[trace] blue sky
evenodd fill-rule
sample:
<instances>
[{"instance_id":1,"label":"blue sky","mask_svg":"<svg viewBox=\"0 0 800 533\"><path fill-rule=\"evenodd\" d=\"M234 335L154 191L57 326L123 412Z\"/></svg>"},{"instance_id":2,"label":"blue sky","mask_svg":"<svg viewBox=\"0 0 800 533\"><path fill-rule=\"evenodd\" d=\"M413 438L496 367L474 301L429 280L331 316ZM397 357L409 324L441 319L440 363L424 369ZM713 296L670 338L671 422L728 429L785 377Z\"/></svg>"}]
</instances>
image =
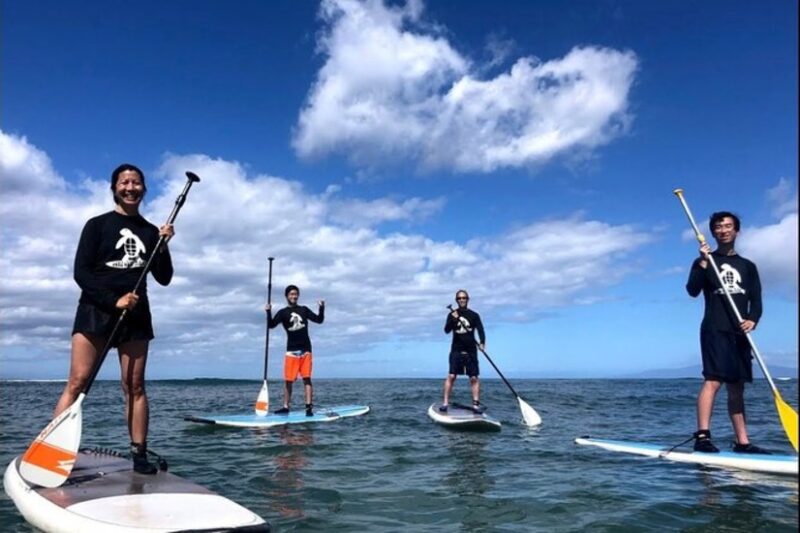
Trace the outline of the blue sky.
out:
<instances>
[{"instance_id":1,"label":"blue sky","mask_svg":"<svg viewBox=\"0 0 800 533\"><path fill-rule=\"evenodd\" d=\"M112 208L106 180L119 162L132 162L146 170L149 190L144 213L154 224L164 221L184 181L183 170L193 170L201 176L177 222L173 251L177 276L170 288L150 287L157 337L151 346L150 378L262 376L267 255L275 255L274 301L282 304L282 286L301 285L301 304L327 300L328 321L311 329L318 377L436 377L444 375L449 341L442 331L445 307L458 287L467 288L487 327L489 352L508 377L628 375L647 370L688 366L699 362L698 331L703 304L686 296L684 285L696 248L672 189L682 186L699 221L718 209L733 209L744 218L739 250L760 265L766 312L755 337L769 364L797 367L797 5L793 2L435 2L201 2L8 2L2 18L2 124L0 132L0 216L3 222L0 291L0 378L63 378L67 373L69 337L78 291L70 275L74 249L84 220ZM269 375L280 376L282 333L273 333ZM116 364L107 364L101 376L116 376Z\"/></svg>"}]
</instances>

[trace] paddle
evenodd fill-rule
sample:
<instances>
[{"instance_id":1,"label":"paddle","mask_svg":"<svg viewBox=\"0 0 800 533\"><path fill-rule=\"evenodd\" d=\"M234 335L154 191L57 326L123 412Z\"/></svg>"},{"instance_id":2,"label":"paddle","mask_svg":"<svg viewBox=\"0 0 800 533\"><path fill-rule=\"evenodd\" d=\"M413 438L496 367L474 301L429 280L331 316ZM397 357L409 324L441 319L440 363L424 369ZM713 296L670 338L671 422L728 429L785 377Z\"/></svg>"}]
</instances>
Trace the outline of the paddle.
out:
<instances>
[{"instance_id":1,"label":"paddle","mask_svg":"<svg viewBox=\"0 0 800 533\"><path fill-rule=\"evenodd\" d=\"M73 469L81 439L82 425L82 404L92 385L110 349L114 338L127 313L125 308L118 318L115 325L94 365L87 381L75 402L53 419L35 439L22 457L18 471L24 479L33 484L51 488L60 486L68 477ZM193 183L201 180L195 173L186 171L187 182L182 192L178 197L166 224L172 224L181 208ZM153 260L166 240L165 236L161 235L131 292L136 293L147 274Z\"/></svg>"},{"instance_id":2,"label":"paddle","mask_svg":"<svg viewBox=\"0 0 800 533\"><path fill-rule=\"evenodd\" d=\"M269 338L270 334L269 321L269 311L267 316L264 365L263 384L256 401L255 406L255 411L256 415L262 417L268 415L269 405L269 395L267 379L267 371L269 348ZM272 270L273 257L268 257L269 266L268 281L268 305L271 305Z\"/></svg>"},{"instance_id":3,"label":"paddle","mask_svg":"<svg viewBox=\"0 0 800 533\"><path fill-rule=\"evenodd\" d=\"M783 400L750 333L745 333L753 353L772 391L777 411L784 430L795 451L798 451L798 413ZM735 303L722 278L713 256L709 254L707 257L720 284L730 306L733 311L738 322L744 321ZM701 245L706 242L705 238L699 230L694 218L683 195L683 190L679 188L673 191L680 201L692 227L696 237Z\"/></svg>"},{"instance_id":4,"label":"paddle","mask_svg":"<svg viewBox=\"0 0 800 533\"><path fill-rule=\"evenodd\" d=\"M518 401L523 418L526 425L531 427L540 425L542 422L540 415L536 412L534 408L524 401L505 377L493 361L487 352L483 349L478 341L476 341L476 345L496 371L503 381L514 395ZM448 305L448 310L453 311L452 305Z\"/></svg>"}]
</instances>

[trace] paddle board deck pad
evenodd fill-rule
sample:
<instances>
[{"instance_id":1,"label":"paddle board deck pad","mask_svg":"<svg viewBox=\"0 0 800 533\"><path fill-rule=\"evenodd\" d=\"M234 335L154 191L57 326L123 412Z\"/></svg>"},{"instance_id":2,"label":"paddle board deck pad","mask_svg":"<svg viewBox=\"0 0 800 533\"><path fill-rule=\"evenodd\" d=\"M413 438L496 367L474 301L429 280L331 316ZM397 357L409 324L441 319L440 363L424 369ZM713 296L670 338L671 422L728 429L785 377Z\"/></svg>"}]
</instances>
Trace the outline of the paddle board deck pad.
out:
<instances>
[{"instance_id":1,"label":"paddle board deck pad","mask_svg":"<svg viewBox=\"0 0 800 533\"><path fill-rule=\"evenodd\" d=\"M254 413L243 415L220 415L198 416L188 416L183 419L193 422L233 427L243 427L266 428L291 424L299 424L319 422L329 422L349 417L363 415L369 412L369 406L355 405L346 405L326 408L315 408L313 416L306 416L305 410L292 411L287 414L275 414L271 413L265 416L258 416Z\"/></svg>"},{"instance_id":2,"label":"paddle board deck pad","mask_svg":"<svg viewBox=\"0 0 800 533\"><path fill-rule=\"evenodd\" d=\"M439 411L440 404L432 404L428 410L428 415L433 421L437 423L453 429L479 431L501 431L501 423L495 419L483 413L479 413L468 407L455 405L449 405L446 412Z\"/></svg>"},{"instance_id":3,"label":"paddle board deck pad","mask_svg":"<svg viewBox=\"0 0 800 533\"><path fill-rule=\"evenodd\" d=\"M711 467L732 469L798 476L798 456L794 455L760 454L746 454L729 451L721 451L717 453L707 453L675 450L669 451L670 447L653 444L614 440L597 439L589 437L582 437L575 439L576 444L598 447L609 451L632 454L678 462L699 464Z\"/></svg>"},{"instance_id":4,"label":"paddle board deck pad","mask_svg":"<svg viewBox=\"0 0 800 533\"><path fill-rule=\"evenodd\" d=\"M103 450L83 450L78 453L75 466L64 484L55 488L46 488L28 484L19 474L20 458L15 458L6 469L3 482L5 491L25 519L33 526L47 533L89 531L101 531L111 533L130 533L207 531L254 532L269 531L269 525L257 515L242 506L203 487L166 471L160 471L152 476L133 472L131 460L119 454Z\"/></svg>"}]
</instances>

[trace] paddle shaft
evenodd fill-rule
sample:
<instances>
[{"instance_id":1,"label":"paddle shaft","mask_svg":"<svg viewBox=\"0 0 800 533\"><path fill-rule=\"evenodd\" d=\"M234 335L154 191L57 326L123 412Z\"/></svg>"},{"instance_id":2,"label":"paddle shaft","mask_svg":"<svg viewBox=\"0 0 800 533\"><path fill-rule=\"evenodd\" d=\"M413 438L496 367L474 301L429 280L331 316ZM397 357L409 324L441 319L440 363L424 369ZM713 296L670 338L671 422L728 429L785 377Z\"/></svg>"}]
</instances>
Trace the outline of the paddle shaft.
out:
<instances>
[{"instance_id":1,"label":"paddle shaft","mask_svg":"<svg viewBox=\"0 0 800 533\"><path fill-rule=\"evenodd\" d=\"M724 282L714 259L712 255L708 253L707 258L711 266L731 308L739 324L743 323L743 318ZM745 332L746 337L760 367L766 378L773 393L778 394L777 388L769 372L751 335L749 332ZM706 242L705 238L699 229L688 205L684 197L682 189L674 189L674 193L680 201L692 227L698 241L702 244Z\"/></svg>"},{"instance_id":2,"label":"paddle shaft","mask_svg":"<svg viewBox=\"0 0 800 533\"><path fill-rule=\"evenodd\" d=\"M95 362L90 375L82 391L84 395L88 394L111 347L117 332L120 326L127 314L128 310L124 309L118 318L112 331L108 337L99 357ZM187 195L193 183L200 181L200 179L196 174L186 171L187 181L183 190L177 198L171 213L168 218L166 224L172 224L177 216L185 201ZM160 235L157 243L146 263L138 279L131 292L136 293L147 274L154 258L160 251L166 240L166 236Z\"/></svg>"},{"instance_id":3,"label":"paddle shaft","mask_svg":"<svg viewBox=\"0 0 800 533\"><path fill-rule=\"evenodd\" d=\"M266 383L267 377L267 370L269 350L269 340L270 336L269 319L271 311L267 313L266 328L264 366L263 378ZM268 289L267 293L268 305L271 305L272 277L272 264L274 260L274 257L268 257L269 266L268 275Z\"/></svg>"},{"instance_id":4,"label":"paddle shaft","mask_svg":"<svg viewBox=\"0 0 800 533\"><path fill-rule=\"evenodd\" d=\"M487 352L483 349L478 341L475 341L477 347L483 354L489 362L493 367L497 373L515 396L519 398L518 394L510 383L505 377L493 361ZM446 307L452 311L454 310L451 304Z\"/></svg>"}]
</instances>

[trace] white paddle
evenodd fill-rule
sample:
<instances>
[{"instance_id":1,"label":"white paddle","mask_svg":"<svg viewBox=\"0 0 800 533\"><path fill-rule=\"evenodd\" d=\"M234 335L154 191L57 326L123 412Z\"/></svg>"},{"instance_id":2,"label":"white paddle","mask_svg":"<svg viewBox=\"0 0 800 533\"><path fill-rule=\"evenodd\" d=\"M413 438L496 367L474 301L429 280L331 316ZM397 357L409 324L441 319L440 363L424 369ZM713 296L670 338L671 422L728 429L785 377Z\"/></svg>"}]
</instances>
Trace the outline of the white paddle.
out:
<instances>
[{"instance_id":1,"label":"white paddle","mask_svg":"<svg viewBox=\"0 0 800 533\"><path fill-rule=\"evenodd\" d=\"M542 419L535 409L523 400L492 360L488 353L483 349L476 340L476 345L493 367L497 373L515 396L518 401L524 422L527 426L532 427L538 426L542 423ZM448 309L453 310L452 305L447 305Z\"/></svg>"},{"instance_id":2,"label":"white paddle","mask_svg":"<svg viewBox=\"0 0 800 533\"><path fill-rule=\"evenodd\" d=\"M74 466L81 440L82 426L82 404L92 385L106 357L120 325L127 314L127 308L120 315L99 356L95 362L86 384L74 403L53 419L35 439L21 458L19 472L22 478L32 484L51 488L60 486L69 476ZM166 224L173 223L185 200L191 185L201 180L196 174L186 171L187 183L178 197ZM162 234L155 246L131 292L136 292L146 276L152 261L166 240Z\"/></svg>"},{"instance_id":3,"label":"white paddle","mask_svg":"<svg viewBox=\"0 0 800 533\"><path fill-rule=\"evenodd\" d=\"M269 411L269 395L267 377L269 346L269 337L270 335L269 320L270 313L268 311L267 316L266 332L265 349L265 356L263 382L255 404L255 414L260 417L266 416ZM273 257L268 257L269 264L268 283L268 305L271 305L272 270Z\"/></svg>"}]
</instances>

